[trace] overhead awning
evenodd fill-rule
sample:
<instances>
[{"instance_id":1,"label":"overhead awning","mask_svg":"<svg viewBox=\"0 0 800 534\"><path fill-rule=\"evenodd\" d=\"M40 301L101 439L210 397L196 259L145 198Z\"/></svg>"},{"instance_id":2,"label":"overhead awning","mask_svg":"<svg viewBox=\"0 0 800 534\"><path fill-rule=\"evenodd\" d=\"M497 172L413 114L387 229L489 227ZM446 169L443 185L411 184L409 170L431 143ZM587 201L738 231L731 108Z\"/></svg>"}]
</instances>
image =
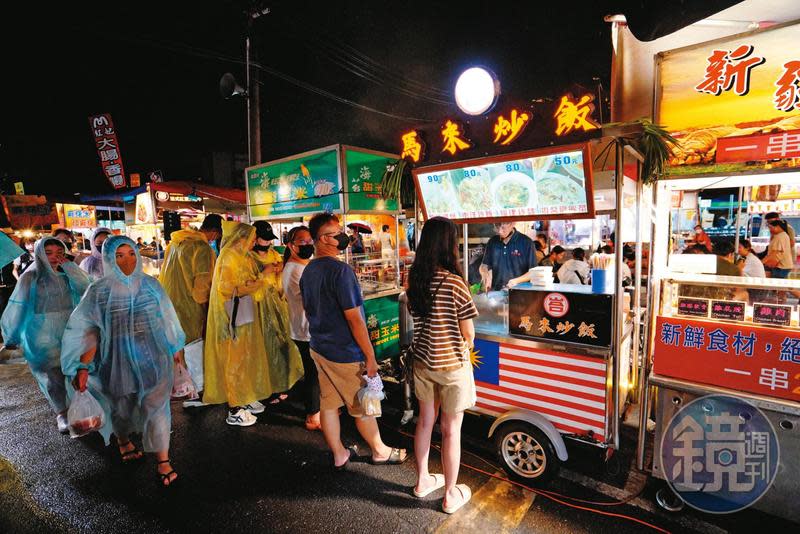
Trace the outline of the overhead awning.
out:
<instances>
[{"instance_id":1,"label":"overhead awning","mask_svg":"<svg viewBox=\"0 0 800 534\"><path fill-rule=\"evenodd\" d=\"M743 0L705 0L701 2L692 0L681 0L670 2L644 2L640 0L624 0L615 4L614 12L624 14L629 29L639 41L651 41L670 34L737 4Z\"/></svg>"},{"instance_id":2,"label":"overhead awning","mask_svg":"<svg viewBox=\"0 0 800 534\"><path fill-rule=\"evenodd\" d=\"M160 183L150 183L151 191L164 191L169 193L187 195L192 195L210 199L214 199L225 202L244 205L246 202L246 194L244 190L223 187L200 183L181 181L172 181Z\"/></svg>"}]
</instances>

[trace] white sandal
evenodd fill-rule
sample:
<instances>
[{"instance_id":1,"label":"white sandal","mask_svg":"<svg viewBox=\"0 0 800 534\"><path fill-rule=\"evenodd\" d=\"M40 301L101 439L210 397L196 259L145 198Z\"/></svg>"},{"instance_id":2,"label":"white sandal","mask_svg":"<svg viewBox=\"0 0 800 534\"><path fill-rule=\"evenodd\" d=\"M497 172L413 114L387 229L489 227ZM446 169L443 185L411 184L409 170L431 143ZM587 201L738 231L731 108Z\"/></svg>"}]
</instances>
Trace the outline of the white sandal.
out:
<instances>
[{"instance_id":1,"label":"white sandal","mask_svg":"<svg viewBox=\"0 0 800 534\"><path fill-rule=\"evenodd\" d=\"M423 498L435 491L445 486L445 479L444 475L440 474L430 474L430 476L434 478L435 482L432 486L420 492L415 489L413 491L413 495L418 498Z\"/></svg>"},{"instance_id":2,"label":"white sandal","mask_svg":"<svg viewBox=\"0 0 800 534\"><path fill-rule=\"evenodd\" d=\"M463 484L457 484L454 488L458 489L464 498L464 500L455 506L447 507L444 506L444 502L443 500L442 509L444 513L450 514L454 513L470 501L472 494L470 489L467 485Z\"/></svg>"}]
</instances>

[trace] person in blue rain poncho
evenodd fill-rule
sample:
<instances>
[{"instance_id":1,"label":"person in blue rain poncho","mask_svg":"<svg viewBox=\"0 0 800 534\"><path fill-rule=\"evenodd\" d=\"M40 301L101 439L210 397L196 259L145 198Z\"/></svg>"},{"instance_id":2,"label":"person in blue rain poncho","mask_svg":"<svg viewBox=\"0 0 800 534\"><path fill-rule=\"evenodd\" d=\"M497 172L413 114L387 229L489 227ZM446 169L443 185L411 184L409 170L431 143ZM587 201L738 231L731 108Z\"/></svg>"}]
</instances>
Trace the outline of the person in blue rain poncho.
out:
<instances>
[{"instance_id":1,"label":"person in blue rain poncho","mask_svg":"<svg viewBox=\"0 0 800 534\"><path fill-rule=\"evenodd\" d=\"M143 450L156 456L160 483L167 487L177 479L168 456L171 423L170 396L173 383L173 362L181 362L185 336L172 303L157 280L143 273L141 258L134 242L125 236L110 236L102 247L105 276L91 284L70 318L63 339L62 366L65 376L74 377L73 385L82 392L88 387L105 408L111 421L101 431L108 445L111 432L115 435L123 462L139 460L144 455L131 440L131 433L142 433Z\"/></svg>"},{"instance_id":2,"label":"person in blue rain poncho","mask_svg":"<svg viewBox=\"0 0 800 534\"><path fill-rule=\"evenodd\" d=\"M69 318L89 284L89 278L72 262L67 260L65 244L49 235L36 242L34 250L34 264L22 274L11 296L0 321L5 344L19 344L38 384L57 416L58 430L63 433L68 432L66 386L66 381L61 369L61 358L62 336Z\"/></svg>"},{"instance_id":3,"label":"person in blue rain poncho","mask_svg":"<svg viewBox=\"0 0 800 534\"><path fill-rule=\"evenodd\" d=\"M101 252L103 243L112 233L111 229L104 227L98 227L92 234L90 244L91 250L91 254L80 263L80 268L86 272L90 277L92 281L96 280L102 277L104 273L103 266L103 258Z\"/></svg>"}]
</instances>

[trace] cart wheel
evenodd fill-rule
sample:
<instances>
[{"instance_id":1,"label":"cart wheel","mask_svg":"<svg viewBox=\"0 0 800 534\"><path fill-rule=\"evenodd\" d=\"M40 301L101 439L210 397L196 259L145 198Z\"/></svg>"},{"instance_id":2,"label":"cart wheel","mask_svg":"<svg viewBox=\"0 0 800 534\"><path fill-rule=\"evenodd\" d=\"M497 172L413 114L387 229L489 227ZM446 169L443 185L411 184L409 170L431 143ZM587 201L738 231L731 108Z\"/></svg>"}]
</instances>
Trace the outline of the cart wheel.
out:
<instances>
[{"instance_id":1,"label":"cart wheel","mask_svg":"<svg viewBox=\"0 0 800 534\"><path fill-rule=\"evenodd\" d=\"M658 505L663 509L670 512L680 512L684 507L685 503L680 497L673 492L671 488L665 486L659 489L656 494L655 499Z\"/></svg>"},{"instance_id":2,"label":"cart wheel","mask_svg":"<svg viewBox=\"0 0 800 534\"><path fill-rule=\"evenodd\" d=\"M496 432L495 440L498 456L504 468L512 478L527 484L543 484L550 480L558 473L560 466L560 461L557 456L553 444L541 430L530 424L518 421L504 424Z\"/></svg>"}]
</instances>

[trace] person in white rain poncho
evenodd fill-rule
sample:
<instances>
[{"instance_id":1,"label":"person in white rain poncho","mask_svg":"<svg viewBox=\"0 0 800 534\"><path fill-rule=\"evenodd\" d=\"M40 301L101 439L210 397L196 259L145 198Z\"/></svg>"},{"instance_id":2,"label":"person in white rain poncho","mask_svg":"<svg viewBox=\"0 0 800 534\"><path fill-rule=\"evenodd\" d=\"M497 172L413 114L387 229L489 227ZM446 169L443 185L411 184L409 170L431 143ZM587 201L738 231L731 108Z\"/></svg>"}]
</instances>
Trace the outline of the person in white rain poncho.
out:
<instances>
[{"instance_id":1,"label":"person in white rain poncho","mask_svg":"<svg viewBox=\"0 0 800 534\"><path fill-rule=\"evenodd\" d=\"M88 387L110 415L111 429L107 423L101 431L107 443L111 432L115 434L123 462L139 460L143 455L130 439L130 434L142 432L143 451L155 453L158 463L157 468L161 483L168 487L178 476L171 467L168 455L171 423L170 396L173 383L173 362L181 361L185 337L172 303L158 282L142 272L142 263L136 244L125 236L111 236L102 247L105 276L91 285L70 318L63 339L62 364L64 374L69 377L75 376L74 386L82 391Z\"/></svg>"},{"instance_id":2,"label":"person in white rain poncho","mask_svg":"<svg viewBox=\"0 0 800 534\"><path fill-rule=\"evenodd\" d=\"M103 258L101 252L103 243L112 233L111 229L104 227L98 227L92 234L90 244L91 250L91 254L80 263L80 268L84 270L91 277L92 281L96 280L102 277L104 273L103 264Z\"/></svg>"},{"instance_id":3,"label":"person in white rain poncho","mask_svg":"<svg viewBox=\"0 0 800 534\"><path fill-rule=\"evenodd\" d=\"M5 344L20 344L35 379L57 416L58 430L65 434L68 430L67 417L66 381L61 369L61 341L67 321L89 284L89 279L74 263L67 260L65 246L61 241L46 235L36 243L34 250L34 264L21 275L0 321Z\"/></svg>"}]
</instances>

